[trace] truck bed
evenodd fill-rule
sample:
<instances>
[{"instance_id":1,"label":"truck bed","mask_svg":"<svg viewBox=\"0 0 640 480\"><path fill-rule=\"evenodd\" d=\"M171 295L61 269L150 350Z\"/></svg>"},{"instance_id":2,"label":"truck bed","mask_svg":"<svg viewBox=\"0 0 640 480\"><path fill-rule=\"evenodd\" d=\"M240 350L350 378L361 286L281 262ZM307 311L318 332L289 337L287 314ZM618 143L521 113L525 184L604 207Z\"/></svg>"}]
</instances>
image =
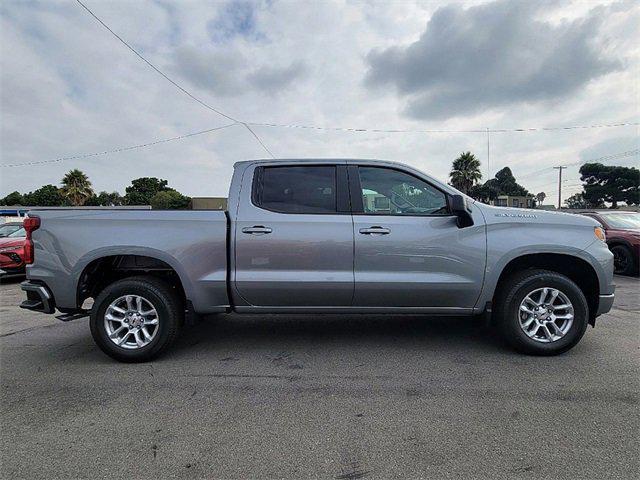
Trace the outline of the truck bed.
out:
<instances>
[{"instance_id":1,"label":"truck bed","mask_svg":"<svg viewBox=\"0 0 640 480\"><path fill-rule=\"evenodd\" d=\"M148 256L162 261L172 268L180 277L186 296L193 304L194 309L201 313L211 313L223 311L229 306L227 291L227 213L221 211L139 210L104 209L92 210L81 209L49 210L32 210L29 215L40 217L41 226L33 235L38 263L30 267L29 278L46 284L52 291L57 307L71 309L78 307L77 291L81 276L92 263L106 257L122 255L143 257Z\"/></svg>"}]
</instances>

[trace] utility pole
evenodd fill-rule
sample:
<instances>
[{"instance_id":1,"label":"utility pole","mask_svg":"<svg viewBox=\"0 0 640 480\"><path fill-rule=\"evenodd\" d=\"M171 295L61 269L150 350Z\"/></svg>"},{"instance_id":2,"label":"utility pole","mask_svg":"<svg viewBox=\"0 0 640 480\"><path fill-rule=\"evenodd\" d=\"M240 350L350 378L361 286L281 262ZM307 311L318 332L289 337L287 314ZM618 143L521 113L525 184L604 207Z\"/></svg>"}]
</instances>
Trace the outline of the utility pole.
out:
<instances>
[{"instance_id":1,"label":"utility pole","mask_svg":"<svg viewBox=\"0 0 640 480\"><path fill-rule=\"evenodd\" d=\"M487 126L486 130L487 136L487 180L491 179L490 174L490 139L489 130Z\"/></svg>"},{"instance_id":2,"label":"utility pole","mask_svg":"<svg viewBox=\"0 0 640 480\"><path fill-rule=\"evenodd\" d=\"M559 171L558 195L558 210L560 210L561 209L562 199L561 193L562 189L562 170L568 168L565 166L555 166L554 169L558 169Z\"/></svg>"}]
</instances>

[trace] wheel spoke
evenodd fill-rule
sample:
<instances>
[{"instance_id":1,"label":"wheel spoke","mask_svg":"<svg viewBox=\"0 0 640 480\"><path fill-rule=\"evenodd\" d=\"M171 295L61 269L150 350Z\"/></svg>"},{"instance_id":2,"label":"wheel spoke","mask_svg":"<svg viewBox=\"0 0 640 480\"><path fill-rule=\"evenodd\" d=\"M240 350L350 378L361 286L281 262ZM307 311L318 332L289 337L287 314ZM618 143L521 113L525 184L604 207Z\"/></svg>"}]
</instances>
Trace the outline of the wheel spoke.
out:
<instances>
[{"instance_id":1,"label":"wheel spoke","mask_svg":"<svg viewBox=\"0 0 640 480\"><path fill-rule=\"evenodd\" d=\"M137 346L140 347L141 347L145 345L145 343L142 339L138 330L134 332L134 336Z\"/></svg>"},{"instance_id":2,"label":"wheel spoke","mask_svg":"<svg viewBox=\"0 0 640 480\"><path fill-rule=\"evenodd\" d=\"M109 336L112 340L113 339L117 338L118 334L127 328L125 325L121 325L121 326L112 332Z\"/></svg>"},{"instance_id":3,"label":"wheel spoke","mask_svg":"<svg viewBox=\"0 0 640 480\"><path fill-rule=\"evenodd\" d=\"M111 313L107 313L104 318L110 321L118 322L122 323L124 320L124 318L120 318L114 317Z\"/></svg>"},{"instance_id":4,"label":"wheel spoke","mask_svg":"<svg viewBox=\"0 0 640 480\"><path fill-rule=\"evenodd\" d=\"M558 296L560 292L558 290L554 289L551 291L551 295L549 300L547 303L548 305L553 306L553 304Z\"/></svg>"},{"instance_id":5,"label":"wheel spoke","mask_svg":"<svg viewBox=\"0 0 640 480\"><path fill-rule=\"evenodd\" d=\"M531 317L526 321L526 322L522 324L522 326L525 330L529 328L531 325L531 324L535 322L535 318Z\"/></svg>"},{"instance_id":6,"label":"wheel spoke","mask_svg":"<svg viewBox=\"0 0 640 480\"><path fill-rule=\"evenodd\" d=\"M148 320L145 319L144 324L147 325L157 325L158 323L158 319L156 318Z\"/></svg>"},{"instance_id":7,"label":"wheel spoke","mask_svg":"<svg viewBox=\"0 0 640 480\"><path fill-rule=\"evenodd\" d=\"M553 322L550 322L546 325L553 327L553 329L558 337L560 337L564 336L564 334L558 325Z\"/></svg>"},{"instance_id":8,"label":"wheel spoke","mask_svg":"<svg viewBox=\"0 0 640 480\"><path fill-rule=\"evenodd\" d=\"M528 336L533 337L536 335L540 326L536 323L534 323L533 328L530 330L525 330L525 332Z\"/></svg>"},{"instance_id":9,"label":"wheel spoke","mask_svg":"<svg viewBox=\"0 0 640 480\"><path fill-rule=\"evenodd\" d=\"M562 305L553 306L551 307L555 310L562 310L567 309L572 307L572 305L568 304L560 304Z\"/></svg>"},{"instance_id":10,"label":"wheel spoke","mask_svg":"<svg viewBox=\"0 0 640 480\"><path fill-rule=\"evenodd\" d=\"M526 306L524 304L520 306L520 310L525 312L531 315L533 315L534 312Z\"/></svg>"},{"instance_id":11,"label":"wheel spoke","mask_svg":"<svg viewBox=\"0 0 640 480\"><path fill-rule=\"evenodd\" d=\"M547 288L543 288L541 293L540 298L538 303L541 305L545 303L545 300L547 296L549 289Z\"/></svg>"},{"instance_id":12,"label":"wheel spoke","mask_svg":"<svg viewBox=\"0 0 640 480\"><path fill-rule=\"evenodd\" d=\"M133 297L129 295L127 295L126 298L127 309L131 311L134 310Z\"/></svg>"},{"instance_id":13,"label":"wheel spoke","mask_svg":"<svg viewBox=\"0 0 640 480\"><path fill-rule=\"evenodd\" d=\"M142 298L138 296L136 298L136 310L139 312L143 311L142 310Z\"/></svg>"},{"instance_id":14,"label":"wheel spoke","mask_svg":"<svg viewBox=\"0 0 640 480\"><path fill-rule=\"evenodd\" d=\"M123 315L126 314L126 310L123 309L117 306L112 304L113 305L110 305L109 309L117 312Z\"/></svg>"},{"instance_id":15,"label":"wheel spoke","mask_svg":"<svg viewBox=\"0 0 640 480\"><path fill-rule=\"evenodd\" d=\"M546 325L542 325L542 329L545 336L549 341L553 341L554 339L552 334L547 325L545 324Z\"/></svg>"},{"instance_id":16,"label":"wheel spoke","mask_svg":"<svg viewBox=\"0 0 640 480\"><path fill-rule=\"evenodd\" d=\"M149 333L146 326L141 327L141 329L146 341L150 341L152 338L151 334L149 334Z\"/></svg>"},{"instance_id":17,"label":"wheel spoke","mask_svg":"<svg viewBox=\"0 0 640 480\"><path fill-rule=\"evenodd\" d=\"M118 345L122 345L131 333L131 331L127 331L123 337L117 342Z\"/></svg>"},{"instance_id":18,"label":"wheel spoke","mask_svg":"<svg viewBox=\"0 0 640 480\"><path fill-rule=\"evenodd\" d=\"M568 320L573 319L573 314L569 313L562 315L554 315L554 319L561 320Z\"/></svg>"},{"instance_id":19,"label":"wheel spoke","mask_svg":"<svg viewBox=\"0 0 640 480\"><path fill-rule=\"evenodd\" d=\"M142 311L141 310L140 315L144 316L153 315L151 314L156 315L157 313L155 309L151 309L146 311Z\"/></svg>"}]
</instances>

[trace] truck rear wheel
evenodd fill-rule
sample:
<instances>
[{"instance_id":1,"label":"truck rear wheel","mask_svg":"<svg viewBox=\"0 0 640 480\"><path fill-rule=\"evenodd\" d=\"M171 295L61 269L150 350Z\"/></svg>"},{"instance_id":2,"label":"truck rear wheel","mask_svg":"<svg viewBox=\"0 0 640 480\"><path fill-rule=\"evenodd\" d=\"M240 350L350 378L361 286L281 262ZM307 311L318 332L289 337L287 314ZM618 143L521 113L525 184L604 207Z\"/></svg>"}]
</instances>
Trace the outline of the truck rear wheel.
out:
<instances>
[{"instance_id":1,"label":"truck rear wheel","mask_svg":"<svg viewBox=\"0 0 640 480\"><path fill-rule=\"evenodd\" d=\"M585 333L588 323L589 313L587 301L581 289L569 278L556 272L544 270L526 270L515 274L506 280L502 285L503 290L499 295L496 302L496 315L497 325L503 337L512 347L521 352L534 355L556 355L567 351L577 344Z\"/></svg>"},{"instance_id":2,"label":"truck rear wheel","mask_svg":"<svg viewBox=\"0 0 640 480\"><path fill-rule=\"evenodd\" d=\"M141 276L123 279L110 284L97 297L91 312L90 325L93 338L102 351L114 359L124 362L145 362L157 356L170 347L177 337L183 322L184 310L181 301L171 287L164 282L154 277Z\"/></svg>"}]
</instances>

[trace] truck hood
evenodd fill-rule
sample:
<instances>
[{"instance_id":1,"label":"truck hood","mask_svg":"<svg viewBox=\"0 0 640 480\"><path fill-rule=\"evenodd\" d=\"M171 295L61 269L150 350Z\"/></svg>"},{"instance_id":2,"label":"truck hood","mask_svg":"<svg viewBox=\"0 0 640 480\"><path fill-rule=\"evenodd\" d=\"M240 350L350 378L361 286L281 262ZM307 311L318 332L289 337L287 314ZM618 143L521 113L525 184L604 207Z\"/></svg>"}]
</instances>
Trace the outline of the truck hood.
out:
<instances>
[{"instance_id":1,"label":"truck hood","mask_svg":"<svg viewBox=\"0 0 640 480\"><path fill-rule=\"evenodd\" d=\"M0 248L3 248L17 246L23 246L26 238L24 237L16 237L12 238L4 237L5 238L0 238Z\"/></svg>"},{"instance_id":2,"label":"truck hood","mask_svg":"<svg viewBox=\"0 0 640 480\"><path fill-rule=\"evenodd\" d=\"M496 207L477 202L474 204L481 209L484 215L487 224L513 223L524 224L545 224L549 225L554 224L570 225L574 226L595 227L600 225L597 221L592 218L577 214L547 211L543 210L502 207Z\"/></svg>"}]
</instances>

